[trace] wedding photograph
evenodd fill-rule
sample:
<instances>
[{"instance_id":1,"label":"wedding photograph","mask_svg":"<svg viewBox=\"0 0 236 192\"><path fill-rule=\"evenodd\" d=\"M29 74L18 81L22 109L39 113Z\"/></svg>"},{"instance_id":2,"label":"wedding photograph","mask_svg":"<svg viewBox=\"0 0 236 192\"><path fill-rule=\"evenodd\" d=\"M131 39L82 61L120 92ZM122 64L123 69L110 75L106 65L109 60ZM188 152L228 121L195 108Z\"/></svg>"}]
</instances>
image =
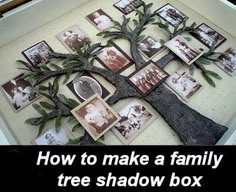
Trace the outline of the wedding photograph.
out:
<instances>
[{"instance_id":1,"label":"wedding photograph","mask_svg":"<svg viewBox=\"0 0 236 192\"><path fill-rule=\"evenodd\" d=\"M177 36L165 44L166 48L167 47L179 57L187 64L190 65L200 57L203 53L203 52L198 49L193 45L181 36L179 35Z\"/></svg>"},{"instance_id":2,"label":"wedding photograph","mask_svg":"<svg viewBox=\"0 0 236 192\"><path fill-rule=\"evenodd\" d=\"M109 42L111 46L103 48L100 54L98 54L96 58L100 64L101 63L106 69L113 71L115 73L119 73L123 71L132 65L133 63L132 59L123 51L113 42Z\"/></svg>"},{"instance_id":3,"label":"wedding photograph","mask_svg":"<svg viewBox=\"0 0 236 192\"><path fill-rule=\"evenodd\" d=\"M198 93L203 87L200 83L196 80L188 73L181 69L180 69L168 77L165 83L180 96L186 101L190 101L190 99Z\"/></svg>"},{"instance_id":4,"label":"wedding photograph","mask_svg":"<svg viewBox=\"0 0 236 192\"><path fill-rule=\"evenodd\" d=\"M60 42L72 53L76 53L78 49L83 47L83 46L87 40L87 37L81 29L76 25L74 25L68 28L56 35Z\"/></svg>"},{"instance_id":5,"label":"wedding photograph","mask_svg":"<svg viewBox=\"0 0 236 192\"><path fill-rule=\"evenodd\" d=\"M115 7L119 10L124 14L126 15L132 12L136 9L140 7L143 3L143 1L141 0L121 0L112 5Z\"/></svg>"},{"instance_id":6,"label":"wedding photograph","mask_svg":"<svg viewBox=\"0 0 236 192\"><path fill-rule=\"evenodd\" d=\"M160 84L168 77L168 74L163 70L153 63L153 61L149 61L148 63L138 70L132 73L128 78L129 78L129 82L143 95L147 95L148 94Z\"/></svg>"},{"instance_id":7,"label":"wedding photograph","mask_svg":"<svg viewBox=\"0 0 236 192\"><path fill-rule=\"evenodd\" d=\"M82 102L86 100L92 96L96 94L100 96L102 99L106 99L110 94L110 92L94 77L89 73L85 72L82 76L68 83L67 86L74 95Z\"/></svg>"},{"instance_id":8,"label":"wedding photograph","mask_svg":"<svg viewBox=\"0 0 236 192\"><path fill-rule=\"evenodd\" d=\"M9 102L14 111L17 112L31 103L39 97L36 93L34 94L32 94L32 85L30 82L23 79L24 74L20 74L20 75L12 79L1 86L2 89L4 94Z\"/></svg>"},{"instance_id":9,"label":"wedding photograph","mask_svg":"<svg viewBox=\"0 0 236 192\"><path fill-rule=\"evenodd\" d=\"M120 119L119 115L102 99L97 95L94 95L87 100L71 111L72 113L75 117L81 124L95 141L98 139L114 126Z\"/></svg>"},{"instance_id":10,"label":"wedding photograph","mask_svg":"<svg viewBox=\"0 0 236 192\"><path fill-rule=\"evenodd\" d=\"M204 23L202 23L202 24L195 28L196 29L192 32L190 34L207 47L210 48L216 48L221 45L225 40L226 42L226 38L222 36L222 35L217 32L212 28L206 24Z\"/></svg>"},{"instance_id":11,"label":"wedding photograph","mask_svg":"<svg viewBox=\"0 0 236 192\"><path fill-rule=\"evenodd\" d=\"M120 120L115 126L112 130L117 137L125 144L128 144L132 142L137 136L141 134L148 125L153 121L155 117L154 116L147 108L143 103L144 102L135 99L135 100L130 103L120 110L118 113L121 119Z\"/></svg>"},{"instance_id":12,"label":"wedding photograph","mask_svg":"<svg viewBox=\"0 0 236 192\"><path fill-rule=\"evenodd\" d=\"M29 62L35 65L44 64L48 63L49 61L50 52L53 52L52 48L45 42L47 41L42 41L38 43L23 51L22 53Z\"/></svg>"}]
</instances>

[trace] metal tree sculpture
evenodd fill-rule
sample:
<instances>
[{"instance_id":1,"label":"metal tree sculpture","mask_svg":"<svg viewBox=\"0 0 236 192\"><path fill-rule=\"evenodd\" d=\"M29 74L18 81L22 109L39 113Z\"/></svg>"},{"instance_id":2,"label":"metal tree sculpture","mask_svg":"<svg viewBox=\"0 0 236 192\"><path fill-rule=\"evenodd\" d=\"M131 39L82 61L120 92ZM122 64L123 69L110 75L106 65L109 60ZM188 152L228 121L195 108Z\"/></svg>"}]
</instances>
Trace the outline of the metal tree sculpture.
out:
<instances>
[{"instance_id":1,"label":"metal tree sculpture","mask_svg":"<svg viewBox=\"0 0 236 192\"><path fill-rule=\"evenodd\" d=\"M39 93L49 99L53 104L41 102L40 105L34 104L33 107L43 116L38 118L31 118L25 122L31 125L36 126L40 125L39 134L41 133L45 125L48 120L56 118L56 127L59 127L61 118L71 116L72 121L73 119L72 114L69 113L71 109L78 105L76 101L69 99L62 95L57 96L59 86L57 78L65 74L64 84L67 81L72 73L77 73L79 77L84 72L89 72L97 74L105 78L105 79L116 87L116 92L106 101L110 106L122 99L131 97L142 98L152 105L166 121L177 133L185 144L197 144L214 145L227 129L227 128L203 116L182 102L170 91L166 87L162 85L158 87L148 95L144 97L132 86L127 81L127 77L115 73L109 70L99 68L93 65L93 61L96 56L104 46L99 43L92 45L88 41L83 48L78 50L77 54L71 54L51 53L51 57L55 59L59 59L63 61L63 68L56 64L37 66L20 61L25 66L27 71L29 71L25 76L25 78L34 82L34 86L38 85ZM138 20L133 20L136 28L132 29L128 26L130 19L125 18L122 24L115 21L115 27L116 31L107 31L99 33L100 36L109 37L110 39L126 38L130 43L131 54L135 62L136 68L141 67L145 62L141 55L139 54L136 43L144 37L140 34L145 30L145 26L155 21L154 17L156 12L151 13L151 8L152 4L143 4L143 12L137 9ZM162 68L165 66L171 61L178 58L172 53L170 53L155 63ZM81 142L82 145L97 144L85 131L85 135L75 141ZM38 84L55 77L53 84L49 83L48 87L43 86ZM50 112L46 112L43 108L53 110ZM77 123L74 128L78 127L80 125ZM47 95L42 91L48 91ZM175 32L180 31L181 30L175 30Z\"/></svg>"}]
</instances>

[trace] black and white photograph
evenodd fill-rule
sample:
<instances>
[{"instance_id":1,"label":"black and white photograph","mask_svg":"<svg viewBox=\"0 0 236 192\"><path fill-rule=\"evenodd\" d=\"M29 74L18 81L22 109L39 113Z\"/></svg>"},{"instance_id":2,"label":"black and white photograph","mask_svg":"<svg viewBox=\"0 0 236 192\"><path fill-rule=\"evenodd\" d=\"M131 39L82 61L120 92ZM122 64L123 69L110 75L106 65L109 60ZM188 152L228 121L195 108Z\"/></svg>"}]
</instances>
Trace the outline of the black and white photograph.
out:
<instances>
[{"instance_id":1,"label":"black and white photograph","mask_svg":"<svg viewBox=\"0 0 236 192\"><path fill-rule=\"evenodd\" d=\"M186 101L190 101L190 99L198 93L203 87L200 83L196 80L188 73L181 69L180 69L168 77L165 83L171 88L180 96Z\"/></svg>"},{"instance_id":2,"label":"black and white photograph","mask_svg":"<svg viewBox=\"0 0 236 192\"><path fill-rule=\"evenodd\" d=\"M123 51L113 42L110 42L110 45L112 45L101 50L101 53L97 55L96 59L106 68L114 72L115 73L119 73L123 71L133 64L133 62L131 58Z\"/></svg>"},{"instance_id":3,"label":"black and white photograph","mask_svg":"<svg viewBox=\"0 0 236 192\"><path fill-rule=\"evenodd\" d=\"M141 0L121 0L112 5L115 7L119 10L124 14L126 15L132 12L136 9L140 7L143 3L143 1Z\"/></svg>"},{"instance_id":4,"label":"black and white photograph","mask_svg":"<svg viewBox=\"0 0 236 192\"><path fill-rule=\"evenodd\" d=\"M34 140L32 143L38 145L65 145L70 141L71 137L67 128L62 127L58 130L55 129L57 128L52 128L48 130Z\"/></svg>"},{"instance_id":5,"label":"black and white photograph","mask_svg":"<svg viewBox=\"0 0 236 192\"><path fill-rule=\"evenodd\" d=\"M181 35L177 36L165 44L168 48L183 60L186 64L190 65L200 57L203 53L203 52L198 49L193 45L181 36L179 36Z\"/></svg>"},{"instance_id":6,"label":"black and white photograph","mask_svg":"<svg viewBox=\"0 0 236 192\"><path fill-rule=\"evenodd\" d=\"M77 25L74 25L70 27L61 32L57 35L57 37L60 41L70 52L75 53L76 53L78 49L83 47L83 46L87 40L87 36L85 34Z\"/></svg>"},{"instance_id":7,"label":"black and white photograph","mask_svg":"<svg viewBox=\"0 0 236 192\"><path fill-rule=\"evenodd\" d=\"M194 37L206 46L206 47L211 48L216 48L220 45L225 41L226 41L226 38L224 37L213 29L204 23L203 23L197 27L191 34Z\"/></svg>"},{"instance_id":8,"label":"black and white photograph","mask_svg":"<svg viewBox=\"0 0 236 192\"><path fill-rule=\"evenodd\" d=\"M138 48L141 53L148 59L151 59L152 58L162 51L164 48L161 43L150 36L147 37L138 43Z\"/></svg>"},{"instance_id":9,"label":"black and white photograph","mask_svg":"<svg viewBox=\"0 0 236 192\"><path fill-rule=\"evenodd\" d=\"M128 78L132 85L143 95L147 95L168 77L168 74L163 70L153 63L153 61L149 61L149 62L137 71L133 72Z\"/></svg>"},{"instance_id":10,"label":"black and white photograph","mask_svg":"<svg viewBox=\"0 0 236 192\"><path fill-rule=\"evenodd\" d=\"M121 119L120 120L115 126L112 130L117 137L125 144L129 144L130 143L139 135L143 132L145 128L146 128L152 123L155 118L155 117L147 108L142 102L138 100L135 100L130 103L121 109L118 113Z\"/></svg>"},{"instance_id":11,"label":"black and white photograph","mask_svg":"<svg viewBox=\"0 0 236 192\"><path fill-rule=\"evenodd\" d=\"M98 139L114 126L120 119L118 114L102 99L97 95L94 95L87 100L71 111L72 113L75 117L81 124L95 141Z\"/></svg>"},{"instance_id":12,"label":"black and white photograph","mask_svg":"<svg viewBox=\"0 0 236 192\"><path fill-rule=\"evenodd\" d=\"M101 9L99 9L90 14L85 17L100 31L103 31L108 29L113 26L114 26L113 19Z\"/></svg>"},{"instance_id":13,"label":"black and white photograph","mask_svg":"<svg viewBox=\"0 0 236 192\"><path fill-rule=\"evenodd\" d=\"M173 26L175 27L179 25L183 22L186 17L186 15L170 4L167 4L165 5L159 9L157 10L157 14L163 19L169 23Z\"/></svg>"},{"instance_id":14,"label":"black and white photograph","mask_svg":"<svg viewBox=\"0 0 236 192\"><path fill-rule=\"evenodd\" d=\"M5 95L11 106L16 112L20 110L28 105L32 102L39 97L37 94L32 95L32 85L30 82L23 79L24 74L22 74L12 79L1 86L2 89Z\"/></svg>"},{"instance_id":15,"label":"black and white photograph","mask_svg":"<svg viewBox=\"0 0 236 192\"><path fill-rule=\"evenodd\" d=\"M49 53L54 51L52 49L46 42L47 41L42 41L25 50L22 53L30 63L35 64L33 65L45 64L49 62Z\"/></svg>"},{"instance_id":16,"label":"black and white photograph","mask_svg":"<svg viewBox=\"0 0 236 192\"><path fill-rule=\"evenodd\" d=\"M96 94L100 96L102 99L106 99L110 94L110 92L94 77L89 73L84 73L82 76L68 83L67 86L76 97L82 102L86 100L92 96Z\"/></svg>"},{"instance_id":17,"label":"black and white photograph","mask_svg":"<svg viewBox=\"0 0 236 192\"><path fill-rule=\"evenodd\" d=\"M236 73L236 50L232 48L230 48L226 50L223 55L219 57L219 62L216 62L216 64L228 74L231 76L234 76Z\"/></svg>"}]
</instances>

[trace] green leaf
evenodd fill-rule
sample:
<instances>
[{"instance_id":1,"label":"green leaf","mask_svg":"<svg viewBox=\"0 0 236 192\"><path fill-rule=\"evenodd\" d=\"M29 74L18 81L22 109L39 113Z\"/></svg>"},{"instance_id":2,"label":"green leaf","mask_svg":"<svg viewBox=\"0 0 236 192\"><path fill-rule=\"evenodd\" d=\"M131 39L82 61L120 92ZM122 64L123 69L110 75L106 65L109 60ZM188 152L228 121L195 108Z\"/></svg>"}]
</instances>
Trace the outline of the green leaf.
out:
<instances>
[{"instance_id":1,"label":"green leaf","mask_svg":"<svg viewBox=\"0 0 236 192\"><path fill-rule=\"evenodd\" d=\"M162 39L160 39L161 46L162 44L163 46L166 42Z\"/></svg>"},{"instance_id":2,"label":"green leaf","mask_svg":"<svg viewBox=\"0 0 236 192\"><path fill-rule=\"evenodd\" d=\"M68 123L72 123L77 122L77 120L74 116L70 116L67 122Z\"/></svg>"},{"instance_id":3,"label":"green leaf","mask_svg":"<svg viewBox=\"0 0 236 192\"><path fill-rule=\"evenodd\" d=\"M121 24L117 21L113 20L114 25L117 26L121 27Z\"/></svg>"},{"instance_id":4,"label":"green leaf","mask_svg":"<svg viewBox=\"0 0 236 192\"><path fill-rule=\"evenodd\" d=\"M193 28L198 24L195 22L194 21L190 27Z\"/></svg>"},{"instance_id":5,"label":"green leaf","mask_svg":"<svg viewBox=\"0 0 236 192\"><path fill-rule=\"evenodd\" d=\"M40 125L38 132L38 133L37 137L41 135L42 132L46 125L46 121L47 122L45 119Z\"/></svg>"},{"instance_id":6,"label":"green leaf","mask_svg":"<svg viewBox=\"0 0 236 192\"><path fill-rule=\"evenodd\" d=\"M194 68L195 70L194 65L190 65L188 66L189 72L191 75L194 75Z\"/></svg>"},{"instance_id":7,"label":"green leaf","mask_svg":"<svg viewBox=\"0 0 236 192\"><path fill-rule=\"evenodd\" d=\"M40 105L46 109L52 110L56 107L55 106L46 102L40 102Z\"/></svg>"},{"instance_id":8,"label":"green leaf","mask_svg":"<svg viewBox=\"0 0 236 192\"><path fill-rule=\"evenodd\" d=\"M55 69L58 70L62 70L62 68L56 64L52 63L49 64Z\"/></svg>"},{"instance_id":9,"label":"green leaf","mask_svg":"<svg viewBox=\"0 0 236 192\"><path fill-rule=\"evenodd\" d=\"M65 84L69 79L73 71L73 70L72 66L71 68L68 68L68 70L65 76L65 80L64 78L63 84Z\"/></svg>"},{"instance_id":10,"label":"green leaf","mask_svg":"<svg viewBox=\"0 0 236 192\"><path fill-rule=\"evenodd\" d=\"M189 42L192 40L190 37L185 37L183 38Z\"/></svg>"},{"instance_id":11,"label":"green leaf","mask_svg":"<svg viewBox=\"0 0 236 192\"><path fill-rule=\"evenodd\" d=\"M42 109L40 105L36 104L34 104L32 105L35 110L40 114L43 116L46 116L47 114L47 112L43 109Z\"/></svg>"},{"instance_id":12,"label":"green leaf","mask_svg":"<svg viewBox=\"0 0 236 192\"><path fill-rule=\"evenodd\" d=\"M210 86L215 87L216 87L216 86L213 80L204 72L202 72L202 74L204 78L208 83Z\"/></svg>"},{"instance_id":13,"label":"green leaf","mask_svg":"<svg viewBox=\"0 0 236 192\"><path fill-rule=\"evenodd\" d=\"M76 76L73 80L73 83L77 83L81 77L84 73L85 72L78 72Z\"/></svg>"},{"instance_id":14,"label":"green leaf","mask_svg":"<svg viewBox=\"0 0 236 192\"><path fill-rule=\"evenodd\" d=\"M148 4L146 6L146 10L150 9L153 5L153 3Z\"/></svg>"},{"instance_id":15,"label":"green leaf","mask_svg":"<svg viewBox=\"0 0 236 192\"><path fill-rule=\"evenodd\" d=\"M223 79L222 78L221 76L216 73L212 71L207 70L207 71L204 72L211 76L219 80Z\"/></svg>"},{"instance_id":16,"label":"green leaf","mask_svg":"<svg viewBox=\"0 0 236 192\"><path fill-rule=\"evenodd\" d=\"M79 137L78 138L69 140L70 141L66 144L68 145L72 145L79 144L80 143L83 136Z\"/></svg>"},{"instance_id":17,"label":"green leaf","mask_svg":"<svg viewBox=\"0 0 236 192\"><path fill-rule=\"evenodd\" d=\"M198 61L202 64L206 65L210 65L212 63L208 60L203 58L199 58Z\"/></svg>"},{"instance_id":18,"label":"green leaf","mask_svg":"<svg viewBox=\"0 0 236 192\"><path fill-rule=\"evenodd\" d=\"M69 100L68 98L66 104L67 104L72 108L74 108L78 106L80 104L78 102L74 100L69 98Z\"/></svg>"},{"instance_id":19,"label":"green leaf","mask_svg":"<svg viewBox=\"0 0 236 192\"><path fill-rule=\"evenodd\" d=\"M168 25L167 24L157 23L156 23L159 27L164 29L168 29Z\"/></svg>"},{"instance_id":20,"label":"green leaf","mask_svg":"<svg viewBox=\"0 0 236 192\"><path fill-rule=\"evenodd\" d=\"M57 94L59 90L59 87L58 78L55 78L53 82L53 96L54 98Z\"/></svg>"},{"instance_id":21,"label":"green leaf","mask_svg":"<svg viewBox=\"0 0 236 192\"><path fill-rule=\"evenodd\" d=\"M106 31L104 31L97 33L96 36L102 36L106 34Z\"/></svg>"},{"instance_id":22,"label":"green leaf","mask_svg":"<svg viewBox=\"0 0 236 192\"><path fill-rule=\"evenodd\" d=\"M30 118L26 120L25 123L25 124L32 125L37 125L38 123L41 119L42 118Z\"/></svg>"},{"instance_id":23,"label":"green leaf","mask_svg":"<svg viewBox=\"0 0 236 192\"><path fill-rule=\"evenodd\" d=\"M81 127L81 124L77 123L79 124L77 124L72 128L72 132L74 132Z\"/></svg>"},{"instance_id":24,"label":"green leaf","mask_svg":"<svg viewBox=\"0 0 236 192\"><path fill-rule=\"evenodd\" d=\"M133 19L133 22L135 26L138 26L139 24L137 20L135 19Z\"/></svg>"},{"instance_id":25,"label":"green leaf","mask_svg":"<svg viewBox=\"0 0 236 192\"><path fill-rule=\"evenodd\" d=\"M58 132L61 126L61 122L62 116L63 115L59 114L56 119L55 124L56 131Z\"/></svg>"},{"instance_id":26,"label":"green leaf","mask_svg":"<svg viewBox=\"0 0 236 192\"><path fill-rule=\"evenodd\" d=\"M47 91L48 89L48 87L41 85L39 85L39 90L42 91Z\"/></svg>"},{"instance_id":27,"label":"green leaf","mask_svg":"<svg viewBox=\"0 0 236 192\"><path fill-rule=\"evenodd\" d=\"M45 93L44 93L40 91L38 93L43 96L50 100L51 100L51 97Z\"/></svg>"},{"instance_id":28,"label":"green leaf","mask_svg":"<svg viewBox=\"0 0 236 192\"><path fill-rule=\"evenodd\" d=\"M138 37L138 42L143 40L145 37L145 35L142 35Z\"/></svg>"},{"instance_id":29,"label":"green leaf","mask_svg":"<svg viewBox=\"0 0 236 192\"><path fill-rule=\"evenodd\" d=\"M51 71L51 69L44 64L44 66L43 64L40 68L46 71Z\"/></svg>"}]
</instances>

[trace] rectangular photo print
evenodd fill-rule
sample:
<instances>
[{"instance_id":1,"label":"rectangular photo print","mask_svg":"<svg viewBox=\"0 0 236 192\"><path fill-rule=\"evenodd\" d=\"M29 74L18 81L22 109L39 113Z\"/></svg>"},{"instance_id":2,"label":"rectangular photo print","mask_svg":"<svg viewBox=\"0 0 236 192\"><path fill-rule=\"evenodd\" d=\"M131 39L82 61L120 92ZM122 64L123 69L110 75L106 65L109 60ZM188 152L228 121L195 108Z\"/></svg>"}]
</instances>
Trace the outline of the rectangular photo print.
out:
<instances>
[{"instance_id":1,"label":"rectangular photo print","mask_svg":"<svg viewBox=\"0 0 236 192\"><path fill-rule=\"evenodd\" d=\"M143 1L141 0L121 0L112 5L115 7L119 10L124 14L126 15L132 12L136 9L140 7L143 3Z\"/></svg>"},{"instance_id":2,"label":"rectangular photo print","mask_svg":"<svg viewBox=\"0 0 236 192\"><path fill-rule=\"evenodd\" d=\"M52 128L48 130L34 140L32 143L38 145L65 145L70 141L71 137L71 136L66 128L63 127L58 130L55 129L57 128Z\"/></svg>"},{"instance_id":3,"label":"rectangular photo print","mask_svg":"<svg viewBox=\"0 0 236 192\"><path fill-rule=\"evenodd\" d=\"M141 53L148 59L151 59L152 58L162 51L164 48L160 42L149 36L147 36L147 37L143 39L143 40L138 43L138 48Z\"/></svg>"},{"instance_id":4,"label":"rectangular photo print","mask_svg":"<svg viewBox=\"0 0 236 192\"><path fill-rule=\"evenodd\" d=\"M62 44L72 53L76 53L78 49L83 47L83 46L87 40L87 36L81 30L78 25L74 25L66 29L58 34L57 33L57 37Z\"/></svg>"},{"instance_id":5,"label":"rectangular photo print","mask_svg":"<svg viewBox=\"0 0 236 192\"><path fill-rule=\"evenodd\" d=\"M119 73L123 71L129 67L134 63L130 57L123 51L113 42L110 42L111 47L106 47L102 49L100 54L98 54L96 58L103 66L109 70L113 71L115 73Z\"/></svg>"},{"instance_id":6,"label":"rectangular photo print","mask_svg":"<svg viewBox=\"0 0 236 192\"><path fill-rule=\"evenodd\" d=\"M118 113L121 119L120 120L115 126L112 130L117 137L125 144L129 144L130 143L148 127L153 121L156 118L148 108L139 100L135 100L130 103L122 108Z\"/></svg>"},{"instance_id":7,"label":"rectangular photo print","mask_svg":"<svg viewBox=\"0 0 236 192\"><path fill-rule=\"evenodd\" d=\"M101 9L99 9L97 10L92 13L91 13L85 17L100 31L103 31L108 29L113 26L114 26L113 19Z\"/></svg>"},{"instance_id":8,"label":"rectangular photo print","mask_svg":"<svg viewBox=\"0 0 236 192\"><path fill-rule=\"evenodd\" d=\"M207 47L210 49L214 47L215 48L216 48L221 45L225 40L226 42L226 38L224 37L213 29L204 23L203 23L197 27L192 33L191 31L191 35L201 42L202 43Z\"/></svg>"},{"instance_id":9,"label":"rectangular photo print","mask_svg":"<svg viewBox=\"0 0 236 192\"><path fill-rule=\"evenodd\" d=\"M179 36L181 35L177 36L165 44L168 48L184 61L186 64L190 65L200 57L200 56L204 53L193 46L193 45L181 36Z\"/></svg>"},{"instance_id":10,"label":"rectangular photo print","mask_svg":"<svg viewBox=\"0 0 236 192\"><path fill-rule=\"evenodd\" d=\"M183 22L186 17L186 15L170 4L169 3L165 5L164 6L157 10L157 14L163 19L169 23L174 27L178 26L179 25Z\"/></svg>"},{"instance_id":11,"label":"rectangular photo print","mask_svg":"<svg viewBox=\"0 0 236 192\"><path fill-rule=\"evenodd\" d=\"M117 123L120 119L118 114L103 100L97 95L94 95L87 100L71 111L72 113L75 117L81 124L95 141L101 137L103 135Z\"/></svg>"},{"instance_id":12,"label":"rectangular photo print","mask_svg":"<svg viewBox=\"0 0 236 192\"><path fill-rule=\"evenodd\" d=\"M234 76L236 73L236 50L232 48L227 49L224 53L225 54L219 57L219 62L215 62L216 64L228 74L232 76Z\"/></svg>"},{"instance_id":13,"label":"rectangular photo print","mask_svg":"<svg viewBox=\"0 0 236 192\"><path fill-rule=\"evenodd\" d=\"M12 79L1 86L2 89L4 94L9 102L11 106L16 112L20 110L28 105L39 97L37 94L32 95L32 85L30 82L23 79L24 74L22 74Z\"/></svg>"},{"instance_id":14,"label":"rectangular photo print","mask_svg":"<svg viewBox=\"0 0 236 192\"><path fill-rule=\"evenodd\" d=\"M148 94L160 84L168 77L168 74L163 70L153 63L153 61L149 61L148 63L138 70L132 73L128 78L129 78L129 82L143 95L147 95Z\"/></svg>"},{"instance_id":15,"label":"rectangular photo print","mask_svg":"<svg viewBox=\"0 0 236 192\"><path fill-rule=\"evenodd\" d=\"M190 99L198 93L203 87L200 83L193 78L190 74L181 69L180 69L174 73L167 78L166 83L169 87L173 90L186 101L190 101Z\"/></svg>"},{"instance_id":16,"label":"rectangular photo print","mask_svg":"<svg viewBox=\"0 0 236 192\"><path fill-rule=\"evenodd\" d=\"M110 94L110 92L94 77L89 73L87 73L85 72L82 76L77 79L72 81L67 84L67 86L78 99L82 102L88 99L92 96L96 94L100 96L102 99L106 99Z\"/></svg>"},{"instance_id":17,"label":"rectangular photo print","mask_svg":"<svg viewBox=\"0 0 236 192\"><path fill-rule=\"evenodd\" d=\"M52 49L46 42L47 41L42 41L38 43L23 51L22 53L29 62L35 65L44 64L48 63L49 61L49 53L54 51Z\"/></svg>"}]
</instances>

